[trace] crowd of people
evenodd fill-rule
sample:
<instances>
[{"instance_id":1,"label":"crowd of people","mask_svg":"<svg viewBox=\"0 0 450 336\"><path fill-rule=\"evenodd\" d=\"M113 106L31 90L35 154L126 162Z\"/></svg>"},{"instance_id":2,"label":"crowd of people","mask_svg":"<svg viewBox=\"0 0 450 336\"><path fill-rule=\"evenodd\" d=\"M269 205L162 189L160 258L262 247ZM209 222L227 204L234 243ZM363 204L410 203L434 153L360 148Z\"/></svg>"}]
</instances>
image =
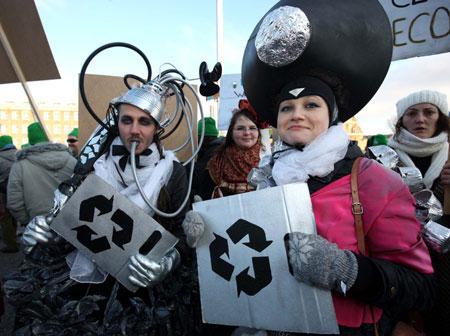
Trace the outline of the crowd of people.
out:
<instances>
[{"instance_id":1,"label":"crowd of people","mask_svg":"<svg viewBox=\"0 0 450 336\"><path fill-rule=\"evenodd\" d=\"M290 232L285 241L287 259L295 281L330 291L340 335L445 335L448 331L450 300L450 252L434 252L422 235L423 225L417 218L416 201L399 174L369 158L344 131L343 123L361 110L368 103L383 81L390 62L392 44L386 40L380 5L373 1L370 9L356 3L351 7L368 17L358 19L364 26L354 27L355 21L344 2L333 6L339 24L332 29L345 29L349 24L355 36L340 35L330 44L304 43L301 48L309 48L310 54L299 52L294 58L284 49L277 54L277 45L300 48L288 35L269 33L280 27L274 21L283 19L286 10L297 16L299 7L275 7L252 35L244 52L242 79L247 98L234 110L224 137L220 137L215 120L208 116L197 123L198 139L204 137L195 162L191 189L187 170L173 152L162 145L164 130L164 104L154 103L163 99L159 86L152 83L132 88L110 102L109 110L117 122L108 132L88 166L81 158L90 148L80 148L77 127L67 135L67 145L51 143L39 122L28 126L28 145L17 151L10 136L0 136L0 215L4 253L18 252L22 244L26 254L21 270L4 278L5 295L16 308L15 332L19 335L61 334L70 335L293 335L285 330L260 330L234 326L211 325L203 321L195 250L209 226L201 214L192 209L192 203L257 191L259 187L249 182L249 172L265 163L267 177L275 187L304 182L309 190L317 233ZM133 252L126 264L127 280L135 290L104 270L88 252L70 243L52 229L52 224L65 204L88 176L98 177L131 202L137 210L152 218L177 239L177 243L157 258L139 248ZM417 168L422 175L424 188L431 191L441 203L446 202L444 190L450 187L448 100L444 93L423 89L398 100L395 133L389 138L379 134L369 140L368 147L384 145L394 150L403 166ZM326 37L331 23L310 12L311 26ZM275 129L272 149L268 151L260 135L267 122ZM265 45L263 36L274 36L284 42ZM330 62L325 55L351 58L348 62ZM17 242L17 225L25 226L21 241ZM379 43L376 53L364 43ZM440 223L449 229L445 215ZM375 66L365 70L368 61Z\"/></svg>"}]
</instances>

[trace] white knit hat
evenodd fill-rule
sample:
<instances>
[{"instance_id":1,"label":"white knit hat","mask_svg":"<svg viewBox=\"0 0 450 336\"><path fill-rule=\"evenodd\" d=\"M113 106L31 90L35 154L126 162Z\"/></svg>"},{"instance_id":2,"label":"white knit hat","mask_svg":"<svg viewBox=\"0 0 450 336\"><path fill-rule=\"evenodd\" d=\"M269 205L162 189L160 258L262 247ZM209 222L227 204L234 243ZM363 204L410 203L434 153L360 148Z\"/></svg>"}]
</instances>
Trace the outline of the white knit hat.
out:
<instances>
[{"instance_id":1,"label":"white knit hat","mask_svg":"<svg viewBox=\"0 0 450 336\"><path fill-rule=\"evenodd\" d=\"M447 97L446 95L437 91L425 90L412 93L404 98L400 99L396 104L397 108L397 116L399 120L408 108L416 104L425 103L429 103L435 105L446 117L448 113L448 108Z\"/></svg>"}]
</instances>

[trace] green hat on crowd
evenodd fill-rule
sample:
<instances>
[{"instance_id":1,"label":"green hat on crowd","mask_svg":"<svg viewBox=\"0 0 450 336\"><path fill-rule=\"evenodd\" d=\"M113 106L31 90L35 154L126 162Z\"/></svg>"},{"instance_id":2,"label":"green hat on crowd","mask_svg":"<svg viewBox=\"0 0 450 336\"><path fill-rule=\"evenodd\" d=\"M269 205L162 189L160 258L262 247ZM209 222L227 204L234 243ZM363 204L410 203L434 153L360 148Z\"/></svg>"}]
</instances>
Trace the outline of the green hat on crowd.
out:
<instances>
[{"instance_id":1,"label":"green hat on crowd","mask_svg":"<svg viewBox=\"0 0 450 336\"><path fill-rule=\"evenodd\" d=\"M211 117L206 117L204 118L205 124L205 136L210 136L217 137L219 133L218 129L216 127L216 120ZM198 135L200 135L203 127L202 120L199 120L198 123Z\"/></svg>"},{"instance_id":2,"label":"green hat on crowd","mask_svg":"<svg viewBox=\"0 0 450 336\"><path fill-rule=\"evenodd\" d=\"M68 135L69 136L73 136L77 138L78 138L78 128L74 128Z\"/></svg>"},{"instance_id":3,"label":"green hat on crowd","mask_svg":"<svg viewBox=\"0 0 450 336\"><path fill-rule=\"evenodd\" d=\"M386 136L382 134L378 134L369 138L367 142L367 146L369 147L371 146L386 145L388 144L388 140Z\"/></svg>"},{"instance_id":4,"label":"green hat on crowd","mask_svg":"<svg viewBox=\"0 0 450 336\"><path fill-rule=\"evenodd\" d=\"M2 135L4 136L0 136L0 149L2 149L7 145L13 145L13 141L11 136L7 135Z\"/></svg>"},{"instance_id":5,"label":"green hat on crowd","mask_svg":"<svg viewBox=\"0 0 450 336\"><path fill-rule=\"evenodd\" d=\"M34 145L38 143L44 142L48 142L49 140L46 135L41 124L38 122L34 122L28 126L28 142L30 145Z\"/></svg>"}]
</instances>

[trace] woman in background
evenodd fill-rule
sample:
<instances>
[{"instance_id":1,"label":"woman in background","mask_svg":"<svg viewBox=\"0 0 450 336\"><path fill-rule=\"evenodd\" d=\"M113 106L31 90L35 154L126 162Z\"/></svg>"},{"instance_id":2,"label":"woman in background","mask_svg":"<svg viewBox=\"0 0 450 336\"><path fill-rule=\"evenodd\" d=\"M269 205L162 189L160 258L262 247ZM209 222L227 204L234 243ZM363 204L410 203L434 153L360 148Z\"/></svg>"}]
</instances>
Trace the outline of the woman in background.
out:
<instances>
[{"instance_id":1,"label":"woman in background","mask_svg":"<svg viewBox=\"0 0 450 336\"><path fill-rule=\"evenodd\" d=\"M211 198L215 198L242 193L254 190L252 186L248 184L247 177L252 168L256 167L260 161L261 141L261 136L256 115L249 104L246 102L240 104L240 109L235 112L231 118L225 141L217 150L207 165L210 177L215 185Z\"/></svg>"},{"instance_id":2,"label":"woman in background","mask_svg":"<svg viewBox=\"0 0 450 336\"><path fill-rule=\"evenodd\" d=\"M388 145L394 149L398 154L400 159L406 166L418 168L421 172L423 177L423 181L428 189L431 189L438 199L443 203L443 188L450 185L450 165L446 163L448 156L448 138L449 124L447 115L448 111L448 105L446 95L437 91L423 90L411 94L401 99L397 103L397 121L395 127L395 133Z\"/></svg>"}]
</instances>

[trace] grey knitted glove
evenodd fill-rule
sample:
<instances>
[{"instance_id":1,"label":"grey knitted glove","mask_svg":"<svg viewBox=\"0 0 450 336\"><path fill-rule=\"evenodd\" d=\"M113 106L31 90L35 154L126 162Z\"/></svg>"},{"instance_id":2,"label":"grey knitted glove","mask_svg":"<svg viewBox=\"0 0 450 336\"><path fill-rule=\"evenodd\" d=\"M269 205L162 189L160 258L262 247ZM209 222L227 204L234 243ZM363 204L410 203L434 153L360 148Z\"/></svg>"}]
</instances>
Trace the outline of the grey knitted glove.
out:
<instances>
[{"instance_id":1,"label":"grey knitted glove","mask_svg":"<svg viewBox=\"0 0 450 336\"><path fill-rule=\"evenodd\" d=\"M356 279L358 272L358 266L356 257L351 251L339 249L336 244L331 243L317 235L307 234L299 232L289 233L289 247L288 254L295 278L300 281L316 286L340 292L344 294L352 287Z\"/></svg>"}]
</instances>

